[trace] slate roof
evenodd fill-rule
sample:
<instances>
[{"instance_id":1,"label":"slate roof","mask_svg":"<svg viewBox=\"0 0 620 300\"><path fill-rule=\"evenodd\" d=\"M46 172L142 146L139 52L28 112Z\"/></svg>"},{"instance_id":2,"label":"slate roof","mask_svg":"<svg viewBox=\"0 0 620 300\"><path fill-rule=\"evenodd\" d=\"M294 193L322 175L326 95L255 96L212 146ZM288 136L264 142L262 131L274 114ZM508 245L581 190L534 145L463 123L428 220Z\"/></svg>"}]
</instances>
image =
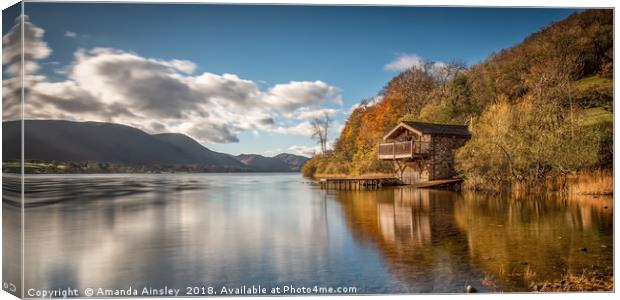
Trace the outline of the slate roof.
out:
<instances>
[{"instance_id":1,"label":"slate roof","mask_svg":"<svg viewBox=\"0 0 620 300\"><path fill-rule=\"evenodd\" d=\"M438 124L418 122L404 121L400 122L425 134L438 135L445 135L466 136L470 136L469 130L467 125L456 125Z\"/></svg>"},{"instance_id":2,"label":"slate roof","mask_svg":"<svg viewBox=\"0 0 620 300\"><path fill-rule=\"evenodd\" d=\"M439 124L420 122L406 121L402 121L383 138L386 139L396 132L398 128L405 128L409 127L423 134L436 135L461 136L465 137L469 137L470 135L467 125L457 125Z\"/></svg>"}]
</instances>

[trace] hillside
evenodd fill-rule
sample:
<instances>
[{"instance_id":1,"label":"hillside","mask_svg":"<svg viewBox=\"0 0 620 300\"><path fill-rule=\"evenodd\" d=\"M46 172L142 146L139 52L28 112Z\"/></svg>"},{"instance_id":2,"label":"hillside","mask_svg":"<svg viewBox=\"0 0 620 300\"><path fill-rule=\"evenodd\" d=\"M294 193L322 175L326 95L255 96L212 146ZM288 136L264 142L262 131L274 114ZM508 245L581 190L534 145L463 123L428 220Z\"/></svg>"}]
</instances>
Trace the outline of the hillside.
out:
<instances>
[{"instance_id":1,"label":"hillside","mask_svg":"<svg viewBox=\"0 0 620 300\"><path fill-rule=\"evenodd\" d=\"M278 159L255 154L243 154L236 156L237 160L246 165L257 171L262 172L287 172L294 171L287 163Z\"/></svg>"},{"instance_id":2,"label":"hillside","mask_svg":"<svg viewBox=\"0 0 620 300\"><path fill-rule=\"evenodd\" d=\"M288 172L296 171L284 162L274 158L263 158L272 164L244 164L235 157L228 154L215 152L203 146L188 136L176 133L168 133L151 135L133 127L111 123L93 122L77 122L58 120L26 120L24 141L26 168L26 172L86 172L90 173L105 172L168 172L172 171L195 172ZM20 138L20 121L15 121L3 122L3 170L8 171L18 171L20 154Z\"/></svg>"},{"instance_id":3,"label":"hillside","mask_svg":"<svg viewBox=\"0 0 620 300\"><path fill-rule=\"evenodd\" d=\"M468 67L456 60L437 69L410 69L395 76L378 95L381 100L377 102L365 100L351 113L332 152L314 157L304 166L304 175L309 176L316 174L358 174L393 171L391 165L377 160L377 144L385 133L402 119L449 124L469 124L473 138L457 153L456 164L458 171L471 182L478 181L536 180L566 174L578 170L596 168L610 168L613 151L613 127L610 121L613 103L613 10L587 10L572 15L533 34L519 44L492 54L485 60L475 65ZM505 154L498 145L511 151Z\"/></svg>"},{"instance_id":4,"label":"hillside","mask_svg":"<svg viewBox=\"0 0 620 300\"><path fill-rule=\"evenodd\" d=\"M25 122L24 144L26 160L51 161L91 161L148 164L189 164L194 162L193 157L189 157L175 147L133 127L115 124L94 122L82 122L39 120L29 120ZM19 144L19 134L11 134L19 131L19 121L13 122L3 122L3 144ZM19 159L20 154L17 148L3 148L3 159L8 160Z\"/></svg>"},{"instance_id":5,"label":"hillside","mask_svg":"<svg viewBox=\"0 0 620 300\"><path fill-rule=\"evenodd\" d=\"M239 162L231 156L227 154L215 152L201 145L196 141L186 135L177 133L165 133L161 134L155 134L154 137L174 147L181 152L183 152L185 157L190 157L192 161L205 165L220 166L231 168L230 167L245 169L248 167Z\"/></svg>"},{"instance_id":6,"label":"hillside","mask_svg":"<svg viewBox=\"0 0 620 300\"><path fill-rule=\"evenodd\" d=\"M281 153L277 155L272 158L277 159L287 164L292 171L300 171L302 167L308 159L307 157L291 154L285 153Z\"/></svg>"}]
</instances>

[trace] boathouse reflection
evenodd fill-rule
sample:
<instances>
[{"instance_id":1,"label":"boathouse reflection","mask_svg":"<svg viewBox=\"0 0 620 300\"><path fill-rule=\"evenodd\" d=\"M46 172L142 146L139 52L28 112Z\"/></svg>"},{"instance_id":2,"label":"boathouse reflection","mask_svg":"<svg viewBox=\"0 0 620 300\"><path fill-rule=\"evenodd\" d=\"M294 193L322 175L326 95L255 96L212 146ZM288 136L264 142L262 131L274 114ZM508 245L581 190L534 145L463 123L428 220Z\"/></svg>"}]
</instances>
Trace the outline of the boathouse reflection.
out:
<instances>
[{"instance_id":1,"label":"boathouse reflection","mask_svg":"<svg viewBox=\"0 0 620 300\"><path fill-rule=\"evenodd\" d=\"M470 264L468 257L469 250L466 236L457 228L453 217L454 203L459 201L460 194L447 191L435 191L405 187L372 191L340 191L335 199L342 205L346 221L354 235L366 243L374 245L383 255L386 265L397 281L410 292L444 292L449 291L462 292L466 283L475 284L485 290L479 281L483 274Z\"/></svg>"}]
</instances>

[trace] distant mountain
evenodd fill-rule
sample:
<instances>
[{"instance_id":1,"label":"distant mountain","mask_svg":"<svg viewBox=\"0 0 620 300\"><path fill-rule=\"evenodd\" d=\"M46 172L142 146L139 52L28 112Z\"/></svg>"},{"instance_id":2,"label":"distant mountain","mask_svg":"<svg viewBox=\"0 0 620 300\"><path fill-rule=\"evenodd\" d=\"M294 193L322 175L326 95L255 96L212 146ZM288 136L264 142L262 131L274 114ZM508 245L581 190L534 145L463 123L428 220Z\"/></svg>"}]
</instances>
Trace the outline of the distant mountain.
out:
<instances>
[{"instance_id":1,"label":"distant mountain","mask_svg":"<svg viewBox=\"0 0 620 300\"><path fill-rule=\"evenodd\" d=\"M156 138L171 145L183 153L188 157L192 157L192 161L202 164L231 167L242 169L247 169L247 166L241 163L232 156L230 155L213 151L203 146L192 138L183 134L175 133L165 133L159 134L152 135Z\"/></svg>"},{"instance_id":2,"label":"distant mountain","mask_svg":"<svg viewBox=\"0 0 620 300\"><path fill-rule=\"evenodd\" d=\"M24 136L25 158L29 160L52 161L90 161L147 164L189 164L193 162L191 158L185 155L172 145L155 138L147 133L132 127L110 123L88 122L76 122L57 120L27 120L24 127L25 131ZM3 122L3 144L19 144L19 136L20 125L19 121ZM20 158L19 148L9 147L3 147L3 160Z\"/></svg>"},{"instance_id":3,"label":"distant mountain","mask_svg":"<svg viewBox=\"0 0 620 300\"><path fill-rule=\"evenodd\" d=\"M25 159L29 161L54 162L87 162L110 163L133 166L158 166L157 170L167 171L166 166L193 166L189 168L175 168L171 170L252 172L250 171L273 172L284 172L299 171L281 160L251 154L238 157L210 150L188 136L179 133L149 134L143 131L129 126L102 122L78 122L58 120L26 120L24 139ZM20 147L10 145L20 145L20 121L8 121L2 123L3 161L15 161L20 159Z\"/></svg>"},{"instance_id":4,"label":"distant mountain","mask_svg":"<svg viewBox=\"0 0 620 300\"><path fill-rule=\"evenodd\" d=\"M262 172L289 172L293 171L291 167L285 162L271 157L266 157L261 155L253 154L243 154L236 156L237 160L246 165L257 171Z\"/></svg>"},{"instance_id":5,"label":"distant mountain","mask_svg":"<svg viewBox=\"0 0 620 300\"><path fill-rule=\"evenodd\" d=\"M272 157L285 163L289 166L292 171L300 171L303 165L309 158L302 156L291 154L286 153L282 153Z\"/></svg>"}]
</instances>

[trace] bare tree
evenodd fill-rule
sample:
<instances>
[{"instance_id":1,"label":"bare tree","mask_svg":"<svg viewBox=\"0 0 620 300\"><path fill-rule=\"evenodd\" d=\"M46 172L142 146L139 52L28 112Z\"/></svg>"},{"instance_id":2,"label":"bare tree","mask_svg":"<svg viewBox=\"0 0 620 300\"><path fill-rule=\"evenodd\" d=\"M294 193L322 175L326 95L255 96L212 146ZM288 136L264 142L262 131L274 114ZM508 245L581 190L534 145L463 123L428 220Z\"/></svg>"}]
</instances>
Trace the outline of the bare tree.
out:
<instances>
[{"instance_id":1,"label":"bare tree","mask_svg":"<svg viewBox=\"0 0 620 300\"><path fill-rule=\"evenodd\" d=\"M311 122L312 130L313 130L312 137L314 139L320 144L322 153L325 154L327 150L327 146L328 130L331 122L331 118L327 112L325 112L319 117L313 118Z\"/></svg>"},{"instance_id":2,"label":"bare tree","mask_svg":"<svg viewBox=\"0 0 620 300\"><path fill-rule=\"evenodd\" d=\"M454 59L448 63L432 62L431 76L433 76L438 85L442 87L442 91L444 92L448 82L452 79L456 77L458 74L466 69L465 63L457 59Z\"/></svg>"}]
</instances>

